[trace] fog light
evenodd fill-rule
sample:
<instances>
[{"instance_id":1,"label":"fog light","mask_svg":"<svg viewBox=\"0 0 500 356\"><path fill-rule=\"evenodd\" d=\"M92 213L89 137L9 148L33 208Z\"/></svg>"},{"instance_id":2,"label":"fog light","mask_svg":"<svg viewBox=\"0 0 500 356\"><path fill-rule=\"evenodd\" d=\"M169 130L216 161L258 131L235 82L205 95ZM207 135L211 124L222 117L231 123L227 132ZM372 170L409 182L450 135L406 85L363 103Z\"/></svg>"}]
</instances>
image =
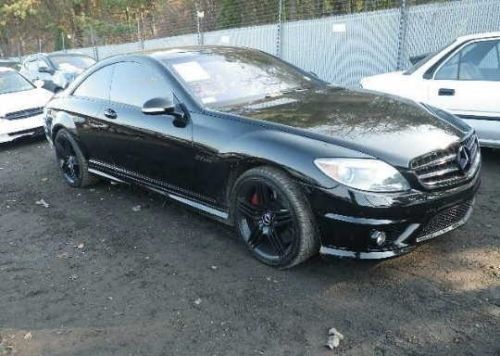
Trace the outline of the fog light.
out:
<instances>
[{"instance_id":1,"label":"fog light","mask_svg":"<svg viewBox=\"0 0 500 356\"><path fill-rule=\"evenodd\" d=\"M371 239L376 242L377 245L380 246L384 244L386 240L386 233L382 231L373 230L370 234Z\"/></svg>"}]
</instances>

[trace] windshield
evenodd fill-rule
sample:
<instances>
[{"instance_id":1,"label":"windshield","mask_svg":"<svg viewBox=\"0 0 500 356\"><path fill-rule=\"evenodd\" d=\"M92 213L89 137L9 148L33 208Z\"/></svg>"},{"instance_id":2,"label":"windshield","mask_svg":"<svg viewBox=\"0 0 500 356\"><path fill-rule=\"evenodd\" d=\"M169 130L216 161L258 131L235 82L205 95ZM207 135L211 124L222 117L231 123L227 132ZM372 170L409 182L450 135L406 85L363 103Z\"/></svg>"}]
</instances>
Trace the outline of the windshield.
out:
<instances>
[{"instance_id":1,"label":"windshield","mask_svg":"<svg viewBox=\"0 0 500 356\"><path fill-rule=\"evenodd\" d=\"M79 71L83 71L92 65L96 63L96 62L93 58L85 56L77 56L71 55L73 56L51 56L50 59L58 70L65 70L74 71L75 69Z\"/></svg>"},{"instance_id":2,"label":"windshield","mask_svg":"<svg viewBox=\"0 0 500 356\"><path fill-rule=\"evenodd\" d=\"M16 72L12 71L0 71L0 95L10 93L31 90L35 88L29 81Z\"/></svg>"},{"instance_id":3,"label":"windshield","mask_svg":"<svg viewBox=\"0 0 500 356\"><path fill-rule=\"evenodd\" d=\"M229 49L218 49L212 52L208 50L198 53L187 55L183 54L176 58L163 59L163 61L186 86L199 101L210 107L221 107L239 105L268 98L274 98L295 90L304 90L317 85L318 81L294 68L268 55L256 51Z\"/></svg>"}]
</instances>

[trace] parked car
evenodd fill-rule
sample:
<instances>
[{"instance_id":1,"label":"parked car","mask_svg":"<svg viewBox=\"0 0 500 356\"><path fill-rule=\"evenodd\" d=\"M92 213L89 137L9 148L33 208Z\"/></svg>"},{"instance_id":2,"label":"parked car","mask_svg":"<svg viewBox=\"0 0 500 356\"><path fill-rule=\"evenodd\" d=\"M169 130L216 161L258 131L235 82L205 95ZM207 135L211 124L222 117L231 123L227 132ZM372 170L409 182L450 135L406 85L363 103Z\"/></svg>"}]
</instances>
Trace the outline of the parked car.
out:
<instances>
[{"instance_id":1,"label":"parked car","mask_svg":"<svg viewBox=\"0 0 500 356\"><path fill-rule=\"evenodd\" d=\"M211 46L168 50L109 58L91 68L48 104L45 120L46 136L53 145L64 180L72 187L86 187L98 177L140 185L234 226L253 255L266 264L283 268L298 264L318 252L327 255L365 259L388 258L408 252L420 243L461 226L470 217L479 180L480 156L475 131L451 115L404 99L329 86L312 75L263 52L247 49Z\"/></svg>"},{"instance_id":2,"label":"parked car","mask_svg":"<svg viewBox=\"0 0 500 356\"><path fill-rule=\"evenodd\" d=\"M72 54L68 53L60 54L45 54L41 53L26 57L22 64L20 72L26 77L32 81L41 80L44 82L44 88L54 92L60 91L64 89L81 73L86 69L97 62L91 57L80 54Z\"/></svg>"},{"instance_id":3,"label":"parked car","mask_svg":"<svg viewBox=\"0 0 500 356\"><path fill-rule=\"evenodd\" d=\"M500 148L500 32L496 32L460 37L451 44L436 53L429 55L407 71L390 73L365 78L360 82L363 88L397 95L444 109L458 116L477 131L481 146Z\"/></svg>"},{"instance_id":4,"label":"parked car","mask_svg":"<svg viewBox=\"0 0 500 356\"><path fill-rule=\"evenodd\" d=\"M0 59L0 67L9 68L17 70L19 70L21 66L19 62L15 60L9 59Z\"/></svg>"},{"instance_id":5,"label":"parked car","mask_svg":"<svg viewBox=\"0 0 500 356\"><path fill-rule=\"evenodd\" d=\"M53 95L52 93L44 89L38 88L13 69L4 68L0 68L0 143L12 141L18 138L28 136L43 135L44 132L43 127L44 122L43 117L43 108Z\"/></svg>"}]
</instances>

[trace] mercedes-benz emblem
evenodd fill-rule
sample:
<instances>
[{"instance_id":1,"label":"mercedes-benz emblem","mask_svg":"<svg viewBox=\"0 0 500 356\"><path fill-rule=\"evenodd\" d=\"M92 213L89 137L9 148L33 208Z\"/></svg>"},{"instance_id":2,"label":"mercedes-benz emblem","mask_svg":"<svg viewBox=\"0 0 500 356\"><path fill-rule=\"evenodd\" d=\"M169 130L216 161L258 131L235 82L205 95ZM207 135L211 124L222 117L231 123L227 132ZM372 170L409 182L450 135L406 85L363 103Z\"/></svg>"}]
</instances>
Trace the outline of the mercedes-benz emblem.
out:
<instances>
[{"instance_id":1,"label":"mercedes-benz emblem","mask_svg":"<svg viewBox=\"0 0 500 356\"><path fill-rule=\"evenodd\" d=\"M269 226L271 224L272 220L273 217L271 213L267 212L269 213L265 213L262 217L262 221L264 225Z\"/></svg>"},{"instance_id":2,"label":"mercedes-benz emblem","mask_svg":"<svg viewBox=\"0 0 500 356\"><path fill-rule=\"evenodd\" d=\"M461 171L464 172L468 166L470 162L470 158L466 148L464 146L460 146L457 153L456 160L457 163Z\"/></svg>"}]
</instances>

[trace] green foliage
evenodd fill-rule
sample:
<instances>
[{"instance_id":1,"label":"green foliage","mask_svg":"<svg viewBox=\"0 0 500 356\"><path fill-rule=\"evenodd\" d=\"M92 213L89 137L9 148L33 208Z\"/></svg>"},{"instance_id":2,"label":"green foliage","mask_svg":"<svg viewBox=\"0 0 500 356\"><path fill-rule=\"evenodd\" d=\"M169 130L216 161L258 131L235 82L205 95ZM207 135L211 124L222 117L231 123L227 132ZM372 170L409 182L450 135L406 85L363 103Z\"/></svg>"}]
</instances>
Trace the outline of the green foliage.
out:
<instances>
[{"instance_id":1,"label":"green foliage","mask_svg":"<svg viewBox=\"0 0 500 356\"><path fill-rule=\"evenodd\" d=\"M135 41L139 38L155 38L195 32L197 27L196 10L204 11L205 17L200 21L203 32L225 28L273 23L277 21L280 0L0 0L0 51L13 54L37 51L39 40L44 51L58 50L62 48L61 32L65 35L65 48ZM283 0L283 20L290 21L346 13L377 10L398 6L400 0ZM411 0L419 3L445 0Z\"/></svg>"}]
</instances>

